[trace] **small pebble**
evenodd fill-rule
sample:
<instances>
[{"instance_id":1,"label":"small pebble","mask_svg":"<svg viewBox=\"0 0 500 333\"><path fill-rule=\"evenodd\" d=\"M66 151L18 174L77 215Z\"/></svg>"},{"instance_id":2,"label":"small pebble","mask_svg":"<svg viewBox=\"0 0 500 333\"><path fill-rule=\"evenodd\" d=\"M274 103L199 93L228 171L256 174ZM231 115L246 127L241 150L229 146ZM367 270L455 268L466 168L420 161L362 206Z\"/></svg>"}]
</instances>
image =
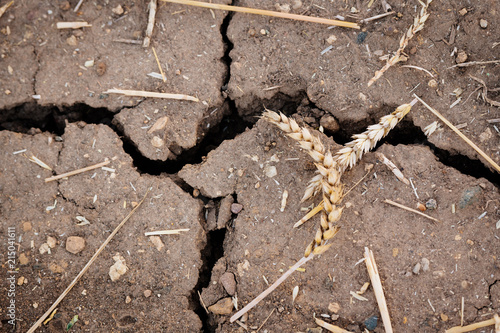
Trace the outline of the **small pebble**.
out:
<instances>
[{"instance_id":1,"label":"small pebble","mask_svg":"<svg viewBox=\"0 0 500 333\"><path fill-rule=\"evenodd\" d=\"M327 43L329 44L333 44L337 39L338 38L334 35L330 35L326 40Z\"/></svg>"},{"instance_id":2,"label":"small pebble","mask_svg":"<svg viewBox=\"0 0 500 333\"><path fill-rule=\"evenodd\" d=\"M266 30L265 29L261 29L260 32L261 35L266 35Z\"/></svg>"},{"instance_id":3,"label":"small pebble","mask_svg":"<svg viewBox=\"0 0 500 333\"><path fill-rule=\"evenodd\" d=\"M480 26L482 29L486 29L488 25L488 24L487 20L483 19L480 19L480 23L479 21Z\"/></svg>"},{"instance_id":4,"label":"small pebble","mask_svg":"<svg viewBox=\"0 0 500 333\"><path fill-rule=\"evenodd\" d=\"M215 314L222 315L226 315L231 314L233 307L233 303L231 297L227 297L220 300L215 304L208 307L209 311Z\"/></svg>"},{"instance_id":5,"label":"small pebble","mask_svg":"<svg viewBox=\"0 0 500 333\"><path fill-rule=\"evenodd\" d=\"M85 247L85 239L81 237L77 236L71 236L67 238L66 243L66 250L71 253L76 254L82 251Z\"/></svg>"},{"instance_id":6,"label":"small pebble","mask_svg":"<svg viewBox=\"0 0 500 333\"><path fill-rule=\"evenodd\" d=\"M71 46L76 46L77 44L77 40L75 36L73 35L71 36L66 39L66 43Z\"/></svg>"},{"instance_id":7,"label":"small pebble","mask_svg":"<svg viewBox=\"0 0 500 333\"><path fill-rule=\"evenodd\" d=\"M421 262L422 264L422 269L424 272L429 271L430 261L426 258L422 258Z\"/></svg>"},{"instance_id":8,"label":"small pebble","mask_svg":"<svg viewBox=\"0 0 500 333\"><path fill-rule=\"evenodd\" d=\"M467 61L468 57L466 52L462 50L457 53L456 59L456 63L458 64L463 63Z\"/></svg>"},{"instance_id":9,"label":"small pebble","mask_svg":"<svg viewBox=\"0 0 500 333\"><path fill-rule=\"evenodd\" d=\"M151 145L156 148L160 148L164 145L164 141L159 137L158 136L154 136L151 140Z\"/></svg>"},{"instance_id":10,"label":"small pebble","mask_svg":"<svg viewBox=\"0 0 500 333\"><path fill-rule=\"evenodd\" d=\"M430 199L426 202L425 206L427 209L432 210L436 209L437 207L437 203L435 199Z\"/></svg>"},{"instance_id":11,"label":"small pebble","mask_svg":"<svg viewBox=\"0 0 500 333\"><path fill-rule=\"evenodd\" d=\"M328 114L325 115L320 118L320 125L325 129L332 132L336 132L339 131L340 127L339 123L338 122L332 115Z\"/></svg>"},{"instance_id":12,"label":"small pebble","mask_svg":"<svg viewBox=\"0 0 500 333\"><path fill-rule=\"evenodd\" d=\"M19 261L20 265L25 265L29 263L29 259L26 255L25 253L21 253L19 256Z\"/></svg>"},{"instance_id":13,"label":"small pebble","mask_svg":"<svg viewBox=\"0 0 500 333\"><path fill-rule=\"evenodd\" d=\"M124 274L125 274L128 269L126 265L125 260L121 255L117 254L113 258L116 262L110 267L109 271L109 275L111 279L113 282L117 280Z\"/></svg>"},{"instance_id":14,"label":"small pebble","mask_svg":"<svg viewBox=\"0 0 500 333\"><path fill-rule=\"evenodd\" d=\"M365 324L367 330L371 331L375 329L377 327L378 321L378 316L372 316L365 320L364 324Z\"/></svg>"},{"instance_id":15,"label":"small pebble","mask_svg":"<svg viewBox=\"0 0 500 333\"><path fill-rule=\"evenodd\" d=\"M50 248L54 248L56 245L57 241L54 237L50 236L48 236L47 241L47 243Z\"/></svg>"},{"instance_id":16,"label":"small pebble","mask_svg":"<svg viewBox=\"0 0 500 333\"><path fill-rule=\"evenodd\" d=\"M103 62L99 62L96 67L96 71L99 77L105 74L106 72L107 67L105 63Z\"/></svg>"},{"instance_id":17,"label":"small pebble","mask_svg":"<svg viewBox=\"0 0 500 333\"><path fill-rule=\"evenodd\" d=\"M465 7L463 8L459 11L459 13L461 16L465 16L467 13L468 12L466 8Z\"/></svg>"},{"instance_id":18,"label":"small pebble","mask_svg":"<svg viewBox=\"0 0 500 333\"><path fill-rule=\"evenodd\" d=\"M339 312L340 308L340 307L339 303L333 302L335 303L330 303L328 306L328 310L331 312L335 313L335 314Z\"/></svg>"},{"instance_id":19,"label":"small pebble","mask_svg":"<svg viewBox=\"0 0 500 333\"><path fill-rule=\"evenodd\" d=\"M39 253L42 254L44 254L50 251L50 248L48 244L47 243L43 243L40 247L39 249Z\"/></svg>"},{"instance_id":20,"label":"small pebble","mask_svg":"<svg viewBox=\"0 0 500 333\"><path fill-rule=\"evenodd\" d=\"M131 302L131 297L127 295L125 301L126 305L127 304Z\"/></svg>"},{"instance_id":21,"label":"small pebble","mask_svg":"<svg viewBox=\"0 0 500 333\"><path fill-rule=\"evenodd\" d=\"M148 298L149 297L152 295L152 291L148 289L149 290L145 290L144 292L144 296Z\"/></svg>"},{"instance_id":22,"label":"small pebble","mask_svg":"<svg viewBox=\"0 0 500 333\"><path fill-rule=\"evenodd\" d=\"M247 33L249 33L247 34L251 37L254 37L256 34L256 30L252 28L250 28Z\"/></svg>"},{"instance_id":23,"label":"small pebble","mask_svg":"<svg viewBox=\"0 0 500 333\"><path fill-rule=\"evenodd\" d=\"M22 226L24 232L27 232L32 230L32 226L30 222L24 222Z\"/></svg>"},{"instance_id":24,"label":"small pebble","mask_svg":"<svg viewBox=\"0 0 500 333\"><path fill-rule=\"evenodd\" d=\"M368 33L366 32L360 32L357 36L356 43L358 44L362 44L365 40L367 36Z\"/></svg>"},{"instance_id":25,"label":"small pebble","mask_svg":"<svg viewBox=\"0 0 500 333\"><path fill-rule=\"evenodd\" d=\"M420 273L421 265L420 263L417 263L414 267L412 271L414 273L412 274L418 275Z\"/></svg>"},{"instance_id":26,"label":"small pebble","mask_svg":"<svg viewBox=\"0 0 500 333\"><path fill-rule=\"evenodd\" d=\"M292 3L292 7L295 11L296 10L302 7L302 1L300 0L294 0Z\"/></svg>"},{"instance_id":27,"label":"small pebble","mask_svg":"<svg viewBox=\"0 0 500 333\"><path fill-rule=\"evenodd\" d=\"M235 214L238 214L243 209L243 205L242 205L238 203L234 203L232 204L231 205L231 212Z\"/></svg>"},{"instance_id":28,"label":"small pebble","mask_svg":"<svg viewBox=\"0 0 500 333\"><path fill-rule=\"evenodd\" d=\"M220 282L228 294L232 296L236 293L236 283L235 278L233 273L229 272L225 272L220 278L219 282Z\"/></svg>"},{"instance_id":29,"label":"small pebble","mask_svg":"<svg viewBox=\"0 0 500 333\"><path fill-rule=\"evenodd\" d=\"M120 4L118 5L114 8L112 10L113 13L117 15L121 15L125 12L124 11L123 7Z\"/></svg>"}]
</instances>

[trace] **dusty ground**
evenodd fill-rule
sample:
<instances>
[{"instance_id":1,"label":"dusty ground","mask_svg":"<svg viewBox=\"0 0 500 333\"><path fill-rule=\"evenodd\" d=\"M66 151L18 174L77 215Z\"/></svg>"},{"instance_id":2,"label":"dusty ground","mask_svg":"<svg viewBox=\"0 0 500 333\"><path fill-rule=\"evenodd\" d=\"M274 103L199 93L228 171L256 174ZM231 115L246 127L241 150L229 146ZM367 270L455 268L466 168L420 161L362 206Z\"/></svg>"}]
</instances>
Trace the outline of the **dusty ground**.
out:
<instances>
[{"instance_id":1,"label":"dusty ground","mask_svg":"<svg viewBox=\"0 0 500 333\"><path fill-rule=\"evenodd\" d=\"M243 327L229 323L232 297L241 308L301 258L317 227L318 216L297 230L291 227L319 197L300 204L300 198L315 170L308 155L278 129L257 118L265 106L294 116L302 125L325 129L321 139L334 149L401 104L411 101L413 92L440 111L499 164L500 160L499 108L481 98L480 84L469 76L484 80L490 90L499 87L500 66L493 64L456 68L457 54L465 52L469 61L498 60L500 6L497 1L432 2L425 28L408 44L408 61L392 67L370 88L366 83L384 63L378 57L392 53L421 5L416 1L390 1L396 14L365 25L362 31L241 14L233 14L159 2L152 45L144 49L141 45L148 19L147 2L87 1L74 13L77 1L25 1L16 1L0 19L0 173L1 260L0 325L1 332L25 332L44 313L90 259L100 245L150 188L147 198L60 305L53 319L37 331L61 332L75 315L80 316L72 331L245 332ZM441 332L460 323L462 298L465 324L487 319L500 310L499 232L500 212L499 175L447 127L426 138L422 129L437 119L419 103L377 149L391 159L415 185L416 191L398 180L371 152L342 178L347 189L364 177L367 165L374 165L364 180L345 197L340 231L328 252L312 260L251 311L245 323L250 331L272 332L305 332L316 327L313 315L353 332L364 332L367 318L380 315L371 286L364 295L368 301L355 300L350 294L370 280L364 264L357 264L368 246L376 256L395 332ZM333 18L337 14L355 20L383 13L380 1L332 1L281 2L295 6L292 13ZM199 98L200 103L126 97L103 93L111 88L190 94ZM385 198L413 207L434 198L438 207L425 212L441 221L437 223L384 203ZM110 159L109 169L99 169L47 184L44 178L104 161ZM119 254L129 269L114 282L108 272ZM87 21L92 27L75 30L56 30L56 21ZM275 10L275 1L236 1L232 4ZM181 234L147 238L145 231L186 228ZM74 254L67 250L71 235L85 239L84 249ZM146 75L159 70L151 47L155 46L167 82ZM15 299L15 328L9 322L7 304ZM28 160L33 154L54 169L46 170ZM151 126L166 116L166 126L153 132ZM15 246L15 268L10 266L9 244ZM15 297L9 295L10 276L15 274ZM280 210L283 191L290 192L285 210ZM291 293L297 285L300 293L293 304ZM462 90L460 101L454 107L457 87ZM428 70L430 74L401 65L419 66ZM91 224L78 225L77 217L85 217ZM335 302L340 307L335 314L328 307ZM140 44L122 43L119 39L135 40ZM498 91L487 95L498 102ZM379 320L375 332L385 331ZM274 167L277 175L267 176Z\"/></svg>"}]
</instances>

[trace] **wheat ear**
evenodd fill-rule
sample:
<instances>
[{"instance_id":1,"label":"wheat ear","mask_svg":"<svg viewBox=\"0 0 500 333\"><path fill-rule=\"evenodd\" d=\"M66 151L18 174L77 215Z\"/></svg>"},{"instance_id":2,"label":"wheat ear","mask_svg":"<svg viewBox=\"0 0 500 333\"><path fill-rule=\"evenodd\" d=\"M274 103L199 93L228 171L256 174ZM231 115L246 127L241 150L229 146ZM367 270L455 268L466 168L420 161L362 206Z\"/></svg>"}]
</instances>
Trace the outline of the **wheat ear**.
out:
<instances>
[{"instance_id":1,"label":"wheat ear","mask_svg":"<svg viewBox=\"0 0 500 333\"><path fill-rule=\"evenodd\" d=\"M401 60L401 55L407 46L409 41L413 38L416 33L424 28L424 25L430 14L427 11L428 7L432 0L428 0L424 2L420 0L419 1L422 6L420 13L414 18L414 22L407 31L402 37L400 41L398 50L395 52L394 56L390 58L386 64L378 71L376 71L374 77L368 82L368 86L370 86L382 76L384 72L397 63Z\"/></svg>"},{"instance_id":2,"label":"wheat ear","mask_svg":"<svg viewBox=\"0 0 500 333\"><path fill-rule=\"evenodd\" d=\"M410 103L401 105L392 113L381 118L378 124L370 125L365 132L353 136L353 141L349 142L335 154L334 158L339 166L341 173L342 173L348 168L352 168L361 158L364 154L375 147L377 143L389 133L403 118L411 109L411 107L419 100L415 99Z\"/></svg>"}]
</instances>

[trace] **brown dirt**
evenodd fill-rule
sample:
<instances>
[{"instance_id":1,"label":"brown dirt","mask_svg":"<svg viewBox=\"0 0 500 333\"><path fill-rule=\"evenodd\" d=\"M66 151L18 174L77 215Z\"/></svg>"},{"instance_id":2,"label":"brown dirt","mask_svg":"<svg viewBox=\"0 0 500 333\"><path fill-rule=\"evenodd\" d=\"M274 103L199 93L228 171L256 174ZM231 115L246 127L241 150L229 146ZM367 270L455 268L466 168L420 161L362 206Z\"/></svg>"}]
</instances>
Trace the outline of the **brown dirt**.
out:
<instances>
[{"instance_id":1,"label":"brown dirt","mask_svg":"<svg viewBox=\"0 0 500 333\"><path fill-rule=\"evenodd\" d=\"M74 0L52 2L16 1L0 19L0 182L1 252L0 332L25 332L50 307L121 220L151 187L147 200L118 233L79 282L58 307L57 315L39 332L61 332L75 315L80 316L72 332L245 332L242 327L229 323L230 315L213 313L215 305L226 304L234 287L238 308L247 304L300 258L317 229L318 216L297 230L291 227L318 198L300 204L303 191L316 170L307 154L275 127L257 118L264 106L291 114L302 124L311 128L326 127L321 139L333 150L398 105L411 101L414 92L441 112L454 124L464 124L462 131L500 163L499 123L487 121L500 118L500 109L485 102L476 90L480 86L469 74L484 80L489 88L499 87L500 66L491 64L458 69L452 51L466 51L469 61L498 60L500 7L497 1L432 2L425 28L409 43L407 64L431 70L438 86L429 87L429 74L397 64L369 89L366 83L384 63L378 57L396 50L401 35L412 22L419 2L391 1L395 15L368 24L359 31L243 14L233 14L159 2L152 42L167 77L166 83L146 75L158 69L151 47L115 42L119 39L142 40L148 19L147 0L128 4L115 1L84 2L76 14ZM327 321L353 332L364 332L366 319L380 315L371 286L364 295L368 301L354 300L349 292L359 290L369 279L364 263L357 264L368 246L376 256L395 332L441 332L460 323L463 297L465 324L487 319L500 310L499 268L500 176L447 127L427 138L422 129L436 119L419 103L377 149L391 159L416 186L416 191L402 183L370 153L342 178L347 189L364 177L367 164L375 165L366 178L346 196L340 231L328 252L311 260L250 312L245 324L254 332L274 310L260 332L304 332L315 327L313 316L328 315ZM360 19L383 12L377 0L369 10L366 1L322 1L304 2L291 12L321 17L348 16L354 6ZM125 97L103 93L112 87L188 94L200 97L200 103ZM437 223L382 202L387 198L411 207L435 199L438 208L425 212L443 222ZM108 157L110 170L99 169L47 184L44 178L100 162ZM159 236L164 247L160 249L144 233L151 230L189 228L180 235ZM129 270L113 283L108 273L117 253L123 257ZM16 327L8 322L10 275L15 275ZM87 20L93 27L75 30L56 30L55 22ZM85 249L75 255L65 249L70 235L85 238ZM240 1L232 4L275 10L275 1ZM9 272L9 244L15 245L15 273ZM45 170L27 159L33 154L55 170ZM50 236L56 243L48 254L38 251ZM166 115L166 127L151 133L150 127ZM457 87L463 90L461 102L450 109ZM331 50L321 55L331 34L337 38ZM280 212L282 193L289 191L287 207ZM328 309L329 303L339 303L338 319ZM78 226L76 216L84 216L91 224ZM412 272L427 259L430 269ZM292 305L293 287L299 286L299 295ZM9 241L9 227L15 227L15 240ZM269 168L277 168L275 177L265 176ZM487 29L480 28L480 19L488 20ZM380 319L374 332L384 332ZM489 97L498 101L498 92L491 92ZM94 66L84 67L87 60L94 60ZM115 13L120 4L124 13Z\"/></svg>"}]
</instances>

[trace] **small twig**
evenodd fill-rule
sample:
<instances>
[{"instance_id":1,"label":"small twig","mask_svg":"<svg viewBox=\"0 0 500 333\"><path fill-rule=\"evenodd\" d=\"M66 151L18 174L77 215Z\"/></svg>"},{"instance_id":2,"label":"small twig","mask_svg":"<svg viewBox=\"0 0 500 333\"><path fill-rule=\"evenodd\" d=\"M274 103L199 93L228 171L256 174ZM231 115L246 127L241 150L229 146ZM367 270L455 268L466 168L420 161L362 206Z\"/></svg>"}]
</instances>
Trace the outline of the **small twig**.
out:
<instances>
[{"instance_id":1,"label":"small twig","mask_svg":"<svg viewBox=\"0 0 500 333\"><path fill-rule=\"evenodd\" d=\"M495 325L495 318L493 318L488 320L480 322L465 326L457 326L449 329L444 332L446 333L461 333L473 331L477 329L493 325Z\"/></svg>"},{"instance_id":2,"label":"small twig","mask_svg":"<svg viewBox=\"0 0 500 333\"><path fill-rule=\"evenodd\" d=\"M479 65L493 64L500 63L500 60L492 60L490 61L476 61L468 62L457 64L453 66L446 68L449 69L457 67L468 67L472 66Z\"/></svg>"},{"instance_id":3,"label":"small twig","mask_svg":"<svg viewBox=\"0 0 500 333\"><path fill-rule=\"evenodd\" d=\"M149 46L153 31L157 6L157 0L151 0L148 6L149 12L148 22L144 40L143 43L143 47L147 47Z\"/></svg>"},{"instance_id":4,"label":"small twig","mask_svg":"<svg viewBox=\"0 0 500 333\"><path fill-rule=\"evenodd\" d=\"M468 76L482 85L483 91L483 97L486 102L494 106L500 107L500 102L497 102L488 98L488 89L484 81L471 75ZM499 88L495 89L494 89L495 91ZM493 92L493 89L491 89L492 90Z\"/></svg>"},{"instance_id":5,"label":"small twig","mask_svg":"<svg viewBox=\"0 0 500 333\"><path fill-rule=\"evenodd\" d=\"M186 232L190 230L191 229L177 229L173 230L169 230L155 231L147 232L146 231L145 236L164 235L180 234L182 232Z\"/></svg>"},{"instance_id":6,"label":"small twig","mask_svg":"<svg viewBox=\"0 0 500 333\"><path fill-rule=\"evenodd\" d=\"M492 123L500 123L500 118L496 118L498 119L490 119L486 121L491 124Z\"/></svg>"},{"instance_id":7,"label":"small twig","mask_svg":"<svg viewBox=\"0 0 500 333\"><path fill-rule=\"evenodd\" d=\"M113 93L118 94L122 94L127 96L142 97L163 98L168 99L185 100L190 101L199 102L199 99L195 97L183 94L160 93L156 92L142 91L132 90L112 89L107 90L103 93L106 94Z\"/></svg>"},{"instance_id":8,"label":"small twig","mask_svg":"<svg viewBox=\"0 0 500 333\"><path fill-rule=\"evenodd\" d=\"M135 208L133 208L129 214L125 217L102 244L84 267L69 285L52 305L38 320L28 331L27 333L33 333L42 323L45 319L57 306L65 297L71 290L90 267L107 245L121 228L130 218L141 205L145 201L146 197L150 190L149 188L146 193L142 199Z\"/></svg>"},{"instance_id":9,"label":"small twig","mask_svg":"<svg viewBox=\"0 0 500 333\"><path fill-rule=\"evenodd\" d=\"M347 196L348 192L349 193L356 187L367 177L371 170L369 170L362 178L347 191L343 194L343 197Z\"/></svg>"},{"instance_id":10,"label":"small twig","mask_svg":"<svg viewBox=\"0 0 500 333\"><path fill-rule=\"evenodd\" d=\"M0 17L4 14L7 9L15 2L13 1L11 1L7 3L1 7L0 8Z\"/></svg>"},{"instance_id":11,"label":"small twig","mask_svg":"<svg viewBox=\"0 0 500 333\"><path fill-rule=\"evenodd\" d=\"M85 22L78 21L76 22L57 22L56 24L56 28L59 29L77 29L85 27L92 27L92 25Z\"/></svg>"},{"instance_id":12,"label":"small twig","mask_svg":"<svg viewBox=\"0 0 500 333\"><path fill-rule=\"evenodd\" d=\"M200 292L198 290L197 292L199 296L200 302L202 306L208 315L209 312L203 300Z\"/></svg>"},{"instance_id":13,"label":"small twig","mask_svg":"<svg viewBox=\"0 0 500 333\"><path fill-rule=\"evenodd\" d=\"M413 183L412 180L412 178L409 179L409 180L412 188L417 199L418 201L419 199L419 195L418 197L417 189Z\"/></svg>"},{"instance_id":14,"label":"small twig","mask_svg":"<svg viewBox=\"0 0 500 333\"><path fill-rule=\"evenodd\" d=\"M350 333L352 332L343 329L335 325L334 325L327 323L324 321L315 317L316 318L314 318L317 325L330 331L330 332L337 333Z\"/></svg>"},{"instance_id":15,"label":"small twig","mask_svg":"<svg viewBox=\"0 0 500 333\"><path fill-rule=\"evenodd\" d=\"M256 331L257 332L261 331L260 330L268 320L273 313L274 313L275 309L274 307L273 310L271 312L259 327Z\"/></svg>"},{"instance_id":16,"label":"small twig","mask_svg":"<svg viewBox=\"0 0 500 333\"><path fill-rule=\"evenodd\" d=\"M400 208L406 210L420 215L425 217L429 219L437 222L441 222L441 221L437 219L425 214L421 212L403 205L395 202L391 200L387 199L385 199L384 202Z\"/></svg>"},{"instance_id":17,"label":"small twig","mask_svg":"<svg viewBox=\"0 0 500 333\"><path fill-rule=\"evenodd\" d=\"M416 98L442 121L448 126L456 133L478 153L487 161L499 172L500 172L500 166L496 163L485 153L476 145L469 139L463 134L452 124L443 116L437 111L431 107L415 94L413 96Z\"/></svg>"},{"instance_id":18,"label":"small twig","mask_svg":"<svg viewBox=\"0 0 500 333\"><path fill-rule=\"evenodd\" d=\"M390 11L388 12L364 19L363 18L360 22L359 20L360 24L364 24L368 22L373 21L378 19L383 18L387 16L395 14L397 12Z\"/></svg>"},{"instance_id":19,"label":"small twig","mask_svg":"<svg viewBox=\"0 0 500 333\"><path fill-rule=\"evenodd\" d=\"M411 185L410 184L409 180L405 177L396 165L391 161L382 153L377 152L375 154L377 158L380 161L389 168L398 179L402 182L407 185Z\"/></svg>"},{"instance_id":20,"label":"small twig","mask_svg":"<svg viewBox=\"0 0 500 333\"><path fill-rule=\"evenodd\" d=\"M77 4L74 9L74 12L77 12L82 4L84 0L80 0Z\"/></svg>"},{"instance_id":21,"label":"small twig","mask_svg":"<svg viewBox=\"0 0 500 333\"><path fill-rule=\"evenodd\" d=\"M45 182L48 182L68 177L82 173L88 171L102 167L109 164L111 161L108 160L91 166L86 167L72 171L68 172L58 175L50 177L45 179Z\"/></svg>"},{"instance_id":22,"label":"small twig","mask_svg":"<svg viewBox=\"0 0 500 333\"><path fill-rule=\"evenodd\" d=\"M389 313L386 300L384 294L379 273L374 257L373 252L366 247L365 246L365 251L364 256L366 260L365 261L370 278L374 291L381 315L385 330L388 333L392 333L393 331Z\"/></svg>"},{"instance_id":23,"label":"small twig","mask_svg":"<svg viewBox=\"0 0 500 333\"><path fill-rule=\"evenodd\" d=\"M406 68L411 68L423 71L428 74L432 77L434 78L435 76L429 71L421 67L416 66L412 65L402 65L404 66L400 66Z\"/></svg>"},{"instance_id":24,"label":"small twig","mask_svg":"<svg viewBox=\"0 0 500 333\"><path fill-rule=\"evenodd\" d=\"M159 69L164 83L165 81L166 83L166 78L162 68L156 52L154 47L152 47L153 52Z\"/></svg>"},{"instance_id":25,"label":"small twig","mask_svg":"<svg viewBox=\"0 0 500 333\"><path fill-rule=\"evenodd\" d=\"M316 23L324 24L332 26L339 26L349 28L360 29L360 27L357 23L313 17L301 15L286 13L258 9L243 7L226 5L202 2L197 1L185 0L161 0L163 1L180 4L196 6L206 8L238 12L253 14L276 17L309 22Z\"/></svg>"},{"instance_id":26,"label":"small twig","mask_svg":"<svg viewBox=\"0 0 500 333\"><path fill-rule=\"evenodd\" d=\"M277 280L263 292L239 311L230 318L230 322L232 323L255 306L275 289L293 273L298 268L314 257L314 254L307 257L303 257L296 263L286 272Z\"/></svg>"}]
</instances>

